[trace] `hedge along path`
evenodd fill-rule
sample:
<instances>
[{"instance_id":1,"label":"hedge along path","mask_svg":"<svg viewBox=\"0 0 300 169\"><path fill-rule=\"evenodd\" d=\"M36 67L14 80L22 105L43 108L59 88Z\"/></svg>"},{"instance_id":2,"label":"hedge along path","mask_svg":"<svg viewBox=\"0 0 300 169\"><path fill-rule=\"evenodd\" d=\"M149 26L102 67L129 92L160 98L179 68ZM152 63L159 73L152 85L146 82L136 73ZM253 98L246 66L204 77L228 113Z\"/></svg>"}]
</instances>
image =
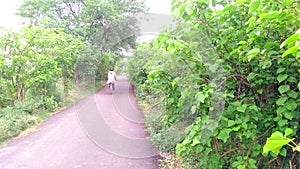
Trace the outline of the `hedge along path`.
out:
<instances>
[{"instance_id":1,"label":"hedge along path","mask_svg":"<svg viewBox=\"0 0 300 169\"><path fill-rule=\"evenodd\" d=\"M47 119L37 128L36 132L28 134L27 136L9 142L6 147L0 149L0 169L21 168L57 168L76 168L103 169L136 168L158 168L157 159L157 151L148 140L143 121L143 115L137 113L143 113L138 109L132 88L126 77L118 77L116 89L113 93L106 87L99 90L94 94L87 97ZM132 113L136 115L140 121L134 121L128 114L132 115ZM134 111L129 113L125 111Z\"/></svg>"}]
</instances>

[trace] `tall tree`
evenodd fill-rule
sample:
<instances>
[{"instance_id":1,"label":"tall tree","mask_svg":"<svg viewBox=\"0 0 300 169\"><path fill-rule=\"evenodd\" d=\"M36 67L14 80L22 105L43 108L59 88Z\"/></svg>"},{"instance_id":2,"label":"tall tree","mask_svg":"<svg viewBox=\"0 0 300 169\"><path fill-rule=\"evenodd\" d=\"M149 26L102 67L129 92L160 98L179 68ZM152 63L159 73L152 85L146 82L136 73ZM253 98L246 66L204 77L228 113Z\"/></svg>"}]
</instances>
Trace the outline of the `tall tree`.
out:
<instances>
[{"instance_id":1,"label":"tall tree","mask_svg":"<svg viewBox=\"0 0 300 169\"><path fill-rule=\"evenodd\" d=\"M0 46L0 51L4 51L0 56L0 88L1 86L0 98L1 102L0 107L5 107L10 101L12 104L16 101L25 101L26 92L30 90L40 89L35 92L35 96L48 95L47 85L58 82L61 78L63 81L63 85L65 92L70 86L70 81L74 73L73 68L78 56L81 51L89 49L79 38L74 38L58 29L45 29L38 27L26 27L19 33L9 33L0 37L1 41Z\"/></svg>"},{"instance_id":2,"label":"tall tree","mask_svg":"<svg viewBox=\"0 0 300 169\"><path fill-rule=\"evenodd\" d=\"M138 23L134 15L143 12L147 9L144 4L144 0L45 0L25 0L19 9L19 15L28 19L30 24L51 27L59 27L64 28L67 33L70 33L76 36L81 36L91 44L96 46L103 51L107 52L108 51L120 52L120 49L127 49L135 46L136 36L139 30L138 27Z\"/></svg>"}]
</instances>

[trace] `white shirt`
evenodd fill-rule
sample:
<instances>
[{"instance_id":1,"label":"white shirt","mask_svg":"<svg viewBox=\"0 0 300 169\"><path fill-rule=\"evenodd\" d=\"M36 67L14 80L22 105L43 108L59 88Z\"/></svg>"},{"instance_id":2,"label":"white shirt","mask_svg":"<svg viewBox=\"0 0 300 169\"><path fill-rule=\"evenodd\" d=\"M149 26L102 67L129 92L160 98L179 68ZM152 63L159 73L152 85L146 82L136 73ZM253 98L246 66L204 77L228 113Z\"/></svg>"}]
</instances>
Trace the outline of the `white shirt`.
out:
<instances>
[{"instance_id":1,"label":"white shirt","mask_svg":"<svg viewBox=\"0 0 300 169\"><path fill-rule=\"evenodd\" d=\"M107 76L108 78L107 84L108 83L115 83L115 77L116 75L114 71L109 71Z\"/></svg>"}]
</instances>

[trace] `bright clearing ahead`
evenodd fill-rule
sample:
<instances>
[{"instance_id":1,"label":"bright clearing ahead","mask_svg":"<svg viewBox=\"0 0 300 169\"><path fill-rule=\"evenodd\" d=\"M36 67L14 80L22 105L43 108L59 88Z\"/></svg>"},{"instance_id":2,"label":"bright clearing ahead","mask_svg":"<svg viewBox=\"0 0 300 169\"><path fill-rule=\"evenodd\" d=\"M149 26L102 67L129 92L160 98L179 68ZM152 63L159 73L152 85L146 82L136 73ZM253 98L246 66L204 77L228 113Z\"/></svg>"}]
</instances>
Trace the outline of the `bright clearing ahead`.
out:
<instances>
[{"instance_id":1,"label":"bright clearing ahead","mask_svg":"<svg viewBox=\"0 0 300 169\"><path fill-rule=\"evenodd\" d=\"M147 0L145 1L146 7L147 5L150 9L150 11L148 12L153 13L164 14L171 15L171 1L173 0Z\"/></svg>"}]
</instances>

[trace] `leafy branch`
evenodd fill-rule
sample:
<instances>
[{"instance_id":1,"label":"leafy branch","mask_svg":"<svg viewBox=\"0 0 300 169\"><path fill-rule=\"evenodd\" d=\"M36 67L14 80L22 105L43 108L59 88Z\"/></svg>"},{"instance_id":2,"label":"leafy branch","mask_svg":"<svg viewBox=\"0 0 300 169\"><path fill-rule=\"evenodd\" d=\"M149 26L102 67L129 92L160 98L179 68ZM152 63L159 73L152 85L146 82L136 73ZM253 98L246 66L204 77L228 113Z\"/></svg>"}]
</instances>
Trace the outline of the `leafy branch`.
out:
<instances>
[{"instance_id":1,"label":"leafy branch","mask_svg":"<svg viewBox=\"0 0 300 169\"><path fill-rule=\"evenodd\" d=\"M293 151L297 151L300 152L300 143L296 144L294 141L294 138L290 138L286 137L293 133L293 130L289 128L288 127L285 131L284 136L281 132L277 131L275 132L268 138L266 143L263 148L263 154L266 154L271 151L272 152L277 155L279 154L281 148L286 145L292 148Z\"/></svg>"}]
</instances>

